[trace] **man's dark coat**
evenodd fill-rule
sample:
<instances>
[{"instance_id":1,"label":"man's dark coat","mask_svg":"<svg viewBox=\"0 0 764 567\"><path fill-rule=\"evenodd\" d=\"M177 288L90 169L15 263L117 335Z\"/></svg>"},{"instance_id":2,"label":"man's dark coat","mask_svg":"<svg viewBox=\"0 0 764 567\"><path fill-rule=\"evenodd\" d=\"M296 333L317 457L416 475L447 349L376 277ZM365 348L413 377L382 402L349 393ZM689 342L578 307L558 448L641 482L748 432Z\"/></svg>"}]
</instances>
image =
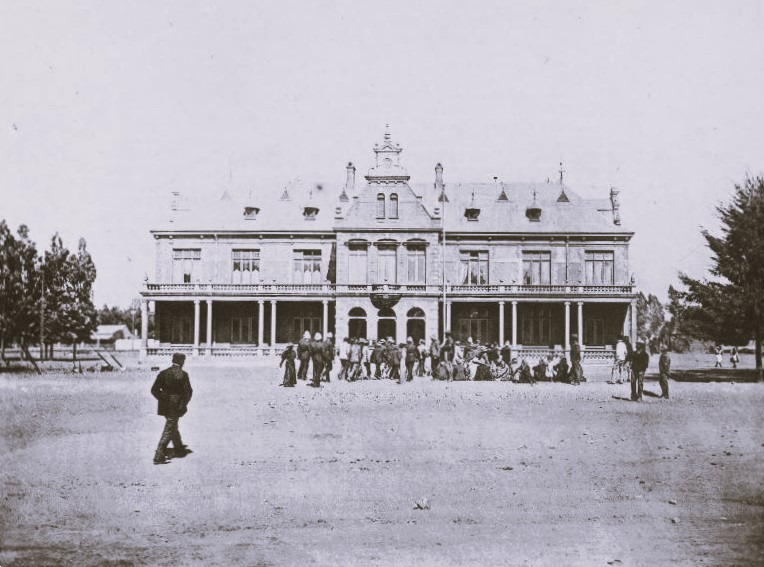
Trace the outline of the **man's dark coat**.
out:
<instances>
[{"instance_id":1,"label":"man's dark coat","mask_svg":"<svg viewBox=\"0 0 764 567\"><path fill-rule=\"evenodd\" d=\"M191 399L193 391L190 382L188 374L178 365L173 365L159 373L151 389L151 393L158 401L158 415L169 417L180 417L186 414L188 404Z\"/></svg>"}]
</instances>

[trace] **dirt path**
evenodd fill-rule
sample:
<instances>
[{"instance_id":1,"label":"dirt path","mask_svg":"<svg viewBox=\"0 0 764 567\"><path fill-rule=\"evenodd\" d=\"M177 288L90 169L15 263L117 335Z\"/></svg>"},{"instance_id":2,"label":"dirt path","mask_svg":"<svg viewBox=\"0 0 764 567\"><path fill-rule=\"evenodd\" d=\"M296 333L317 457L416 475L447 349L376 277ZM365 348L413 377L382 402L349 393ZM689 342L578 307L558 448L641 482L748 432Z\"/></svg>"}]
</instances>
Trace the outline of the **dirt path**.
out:
<instances>
[{"instance_id":1,"label":"dirt path","mask_svg":"<svg viewBox=\"0 0 764 567\"><path fill-rule=\"evenodd\" d=\"M588 383L577 388L555 384L443 383L421 380L401 386L388 382L334 383L317 391L309 388L281 389L265 371L190 369L196 395L181 428L194 453L167 466L152 466L151 456L162 425L148 392L153 376L135 371L100 377L0 377L3 500L0 510L0 565L582 565L764 565L764 387L758 384L673 383L670 403L649 397L641 405L614 398L627 395L627 387Z\"/></svg>"}]
</instances>

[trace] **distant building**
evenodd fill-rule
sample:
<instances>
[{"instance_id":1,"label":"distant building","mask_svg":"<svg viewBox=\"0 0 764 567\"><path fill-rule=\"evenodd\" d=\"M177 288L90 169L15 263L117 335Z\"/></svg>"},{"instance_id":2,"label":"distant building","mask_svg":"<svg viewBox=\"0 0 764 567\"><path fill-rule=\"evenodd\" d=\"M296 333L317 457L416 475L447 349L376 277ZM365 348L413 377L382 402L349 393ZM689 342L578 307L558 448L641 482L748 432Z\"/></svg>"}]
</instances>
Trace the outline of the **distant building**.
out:
<instances>
[{"instance_id":1,"label":"distant building","mask_svg":"<svg viewBox=\"0 0 764 567\"><path fill-rule=\"evenodd\" d=\"M276 352L282 343L297 341L304 332L333 332L336 336L393 337L399 342L442 335L447 328L461 341L469 336L484 343L509 341L520 351L539 353L550 348L569 349L571 334L578 333L588 358L607 358L616 336L636 334L635 292L628 265L628 246L633 233L621 227L617 189L602 199L583 199L561 182L445 184L442 165L436 164L433 182L414 184L400 161L401 147L392 141L389 131L373 149L376 160L362 180L357 180L355 166L347 164L345 185L290 185L283 189L259 194L244 202L235 202L227 192L219 199L196 208L175 203L171 223L152 231L156 244L156 277L143 288L143 339L146 340L148 301L155 303L155 335L161 347L143 350L144 355L165 354L169 349L207 356L261 355Z\"/></svg>"},{"instance_id":2,"label":"distant building","mask_svg":"<svg viewBox=\"0 0 764 567\"><path fill-rule=\"evenodd\" d=\"M95 343L100 346L114 346L117 340L124 339L128 339L133 338L129 328L123 324L113 324L111 325L98 325L95 331L91 333L90 342Z\"/></svg>"}]
</instances>

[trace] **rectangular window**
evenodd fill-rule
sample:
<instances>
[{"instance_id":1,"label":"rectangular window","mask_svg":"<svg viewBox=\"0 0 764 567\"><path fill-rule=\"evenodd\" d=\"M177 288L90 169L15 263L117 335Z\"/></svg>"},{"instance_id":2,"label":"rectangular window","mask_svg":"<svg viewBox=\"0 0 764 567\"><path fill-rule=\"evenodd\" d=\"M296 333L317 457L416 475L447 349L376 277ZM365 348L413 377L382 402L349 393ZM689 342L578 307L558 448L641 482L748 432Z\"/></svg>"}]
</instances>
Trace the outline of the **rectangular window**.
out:
<instances>
[{"instance_id":1,"label":"rectangular window","mask_svg":"<svg viewBox=\"0 0 764 567\"><path fill-rule=\"evenodd\" d=\"M323 280L321 273L321 250L295 250L294 253L293 283L300 284L320 284Z\"/></svg>"},{"instance_id":2,"label":"rectangular window","mask_svg":"<svg viewBox=\"0 0 764 567\"><path fill-rule=\"evenodd\" d=\"M201 249L173 249L173 283L193 283L198 282L200 277L199 268L201 257Z\"/></svg>"},{"instance_id":3,"label":"rectangular window","mask_svg":"<svg viewBox=\"0 0 764 567\"><path fill-rule=\"evenodd\" d=\"M521 341L523 345L538 346L548 346L551 342L551 309L547 306L529 305L524 308L521 318L522 323L521 328Z\"/></svg>"},{"instance_id":4,"label":"rectangular window","mask_svg":"<svg viewBox=\"0 0 764 567\"><path fill-rule=\"evenodd\" d=\"M426 284L426 257L424 248L409 248L407 252L408 282L410 284Z\"/></svg>"},{"instance_id":5,"label":"rectangular window","mask_svg":"<svg viewBox=\"0 0 764 567\"><path fill-rule=\"evenodd\" d=\"M461 276L461 280L464 285L488 285L488 251L460 251Z\"/></svg>"},{"instance_id":6,"label":"rectangular window","mask_svg":"<svg viewBox=\"0 0 764 567\"><path fill-rule=\"evenodd\" d=\"M551 252L547 251L523 251L523 285L551 285Z\"/></svg>"},{"instance_id":7,"label":"rectangular window","mask_svg":"<svg viewBox=\"0 0 764 567\"><path fill-rule=\"evenodd\" d=\"M234 249L232 252L232 283L239 284L254 284L260 282L260 250Z\"/></svg>"},{"instance_id":8,"label":"rectangular window","mask_svg":"<svg viewBox=\"0 0 764 567\"><path fill-rule=\"evenodd\" d=\"M378 259L377 282L381 284L386 283L393 284L397 283L397 250L395 246L379 246L377 254Z\"/></svg>"},{"instance_id":9,"label":"rectangular window","mask_svg":"<svg viewBox=\"0 0 764 567\"><path fill-rule=\"evenodd\" d=\"M585 258L586 276L585 280L587 285L613 285L614 281L614 253L611 251L599 252L601 251L586 251Z\"/></svg>"},{"instance_id":10,"label":"rectangular window","mask_svg":"<svg viewBox=\"0 0 764 567\"><path fill-rule=\"evenodd\" d=\"M253 318L249 317L250 318L231 318L231 343L255 343L253 335L254 331Z\"/></svg>"},{"instance_id":11,"label":"rectangular window","mask_svg":"<svg viewBox=\"0 0 764 567\"><path fill-rule=\"evenodd\" d=\"M367 284L367 248L364 244L363 246L350 247L349 249L348 284Z\"/></svg>"},{"instance_id":12,"label":"rectangular window","mask_svg":"<svg viewBox=\"0 0 764 567\"><path fill-rule=\"evenodd\" d=\"M192 331L193 319L190 317L173 317L171 321L171 342L174 344L193 344L193 336Z\"/></svg>"}]
</instances>

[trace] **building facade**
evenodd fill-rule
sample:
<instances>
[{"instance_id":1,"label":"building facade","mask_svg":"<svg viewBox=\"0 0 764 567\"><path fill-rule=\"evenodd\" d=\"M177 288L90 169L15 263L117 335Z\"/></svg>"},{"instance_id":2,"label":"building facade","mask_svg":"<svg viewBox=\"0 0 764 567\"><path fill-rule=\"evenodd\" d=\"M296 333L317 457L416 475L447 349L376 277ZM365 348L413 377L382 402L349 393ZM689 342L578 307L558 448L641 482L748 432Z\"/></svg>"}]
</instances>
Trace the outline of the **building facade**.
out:
<instances>
[{"instance_id":1,"label":"building facade","mask_svg":"<svg viewBox=\"0 0 764 567\"><path fill-rule=\"evenodd\" d=\"M296 342L305 331L351 337L413 339L440 337L448 328L457 339L513 344L516 352L539 355L549 350L568 350L574 333L584 347L584 361L610 360L617 335L635 336L636 310L633 278L629 273L628 248L633 233L621 227L618 192L615 188L603 199L583 199L562 183L444 183L443 167L437 163L432 183L413 184L400 160L401 148L387 132L382 142L374 146L374 164L360 181L352 164L347 165L344 186L291 184L277 192L261 191L239 203L227 192L214 202L187 207L177 194L168 226L152 231L156 246L155 280L144 282L143 301L142 357L183 350L191 355L214 357L269 356L277 354L286 342ZM147 333L149 302L154 303L155 339L149 349Z\"/></svg>"}]
</instances>

